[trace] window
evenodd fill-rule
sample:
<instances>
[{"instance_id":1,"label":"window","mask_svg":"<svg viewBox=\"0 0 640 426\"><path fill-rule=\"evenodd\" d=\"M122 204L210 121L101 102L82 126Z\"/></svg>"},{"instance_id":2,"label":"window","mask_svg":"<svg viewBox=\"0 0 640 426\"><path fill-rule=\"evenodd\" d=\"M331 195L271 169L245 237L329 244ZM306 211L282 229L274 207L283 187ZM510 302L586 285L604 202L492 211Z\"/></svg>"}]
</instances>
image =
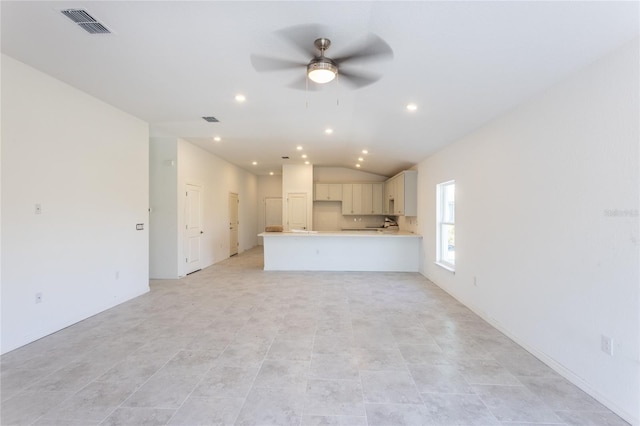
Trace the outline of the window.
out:
<instances>
[{"instance_id":1,"label":"window","mask_svg":"<svg viewBox=\"0 0 640 426\"><path fill-rule=\"evenodd\" d=\"M455 181L449 181L437 185L437 211L436 215L437 219L437 259L436 263L451 271L455 271Z\"/></svg>"}]
</instances>

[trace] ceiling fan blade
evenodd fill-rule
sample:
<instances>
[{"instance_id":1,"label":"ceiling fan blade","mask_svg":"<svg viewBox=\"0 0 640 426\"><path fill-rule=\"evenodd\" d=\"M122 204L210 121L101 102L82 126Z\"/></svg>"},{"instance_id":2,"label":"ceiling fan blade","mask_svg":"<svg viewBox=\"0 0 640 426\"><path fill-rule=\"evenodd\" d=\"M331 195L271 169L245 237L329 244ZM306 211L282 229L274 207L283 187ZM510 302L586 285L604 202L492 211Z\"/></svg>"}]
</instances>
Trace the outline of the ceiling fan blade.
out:
<instances>
[{"instance_id":1,"label":"ceiling fan blade","mask_svg":"<svg viewBox=\"0 0 640 426\"><path fill-rule=\"evenodd\" d=\"M250 59L253 66L256 71L263 72L276 71L300 68L302 70L306 69L306 63L302 62L288 60L271 57L264 56L260 55L252 54Z\"/></svg>"},{"instance_id":2,"label":"ceiling fan blade","mask_svg":"<svg viewBox=\"0 0 640 426\"><path fill-rule=\"evenodd\" d=\"M358 61L364 61L374 59L393 59L393 51L389 45L381 38L374 34L370 34L364 43L351 49L350 53L344 54L338 57L332 57L333 60L340 65L345 62L354 63Z\"/></svg>"},{"instance_id":3,"label":"ceiling fan blade","mask_svg":"<svg viewBox=\"0 0 640 426\"><path fill-rule=\"evenodd\" d=\"M369 85L379 80L382 76L368 74L358 73L349 72L349 71L340 70L338 76L340 82L344 82L350 85L355 88L361 88Z\"/></svg>"},{"instance_id":4,"label":"ceiling fan blade","mask_svg":"<svg viewBox=\"0 0 640 426\"><path fill-rule=\"evenodd\" d=\"M327 37L325 27L319 24L305 24L288 27L278 30L275 33L280 37L287 41L307 58L318 56L319 52L314 45L314 40L321 37Z\"/></svg>"}]
</instances>

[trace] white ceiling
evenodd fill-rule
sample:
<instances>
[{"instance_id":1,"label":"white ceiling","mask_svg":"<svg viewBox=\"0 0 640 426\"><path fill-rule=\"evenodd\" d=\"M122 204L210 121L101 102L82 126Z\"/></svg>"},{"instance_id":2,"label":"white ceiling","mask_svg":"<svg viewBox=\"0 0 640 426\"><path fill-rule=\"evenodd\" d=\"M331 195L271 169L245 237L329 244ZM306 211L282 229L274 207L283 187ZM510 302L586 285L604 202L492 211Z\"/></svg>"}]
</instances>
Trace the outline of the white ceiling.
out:
<instances>
[{"instance_id":1,"label":"white ceiling","mask_svg":"<svg viewBox=\"0 0 640 426\"><path fill-rule=\"evenodd\" d=\"M360 170L389 176L418 162L441 147L461 137L639 34L639 2L507 2L438 2L368 1L346 2L310 1L305 2L179 1L1 1L2 52L36 68L150 123L151 135L180 137L256 174L281 171L281 165L302 163L296 145L301 145L313 165L354 167L362 149L369 149ZM309 59L275 33L282 28L313 23L326 27L321 35L333 40L327 56L339 56L372 32L389 43L395 55L391 61L373 62L382 79L357 91L342 83L328 85L317 91L293 90L287 85L304 74L304 69L258 74L249 61L252 53L305 62ZM114 32L110 35L89 35L58 12L67 8L83 8ZM404 106L414 101L419 109L411 114ZM201 116L216 116L220 123L206 123ZM239 92L248 99L240 105L233 98ZM330 137L323 132L328 126L335 130ZM221 142L211 140L219 134Z\"/></svg>"}]
</instances>

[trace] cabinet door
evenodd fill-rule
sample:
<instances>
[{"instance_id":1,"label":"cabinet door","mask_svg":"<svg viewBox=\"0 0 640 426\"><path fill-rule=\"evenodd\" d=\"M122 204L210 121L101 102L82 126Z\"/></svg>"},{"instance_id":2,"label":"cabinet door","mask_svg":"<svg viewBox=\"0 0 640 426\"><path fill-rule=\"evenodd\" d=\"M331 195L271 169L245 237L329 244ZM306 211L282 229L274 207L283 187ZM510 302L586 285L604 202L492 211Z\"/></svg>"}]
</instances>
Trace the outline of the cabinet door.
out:
<instances>
[{"instance_id":1,"label":"cabinet door","mask_svg":"<svg viewBox=\"0 0 640 426\"><path fill-rule=\"evenodd\" d=\"M383 215L383 183L372 183L371 200L371 208L372 214L377 215Z\"/></svg>"},{"instance_id":2,"label":"cabinet door","mask_svg":"<svg viewBox=\"0 0 640 426\"><path fill-rule=\"evenodd\" d=\"M342 199L342 184L328 184L328 199L332 201L341 201Z\"/></svg>"},{"instance_id":3,"label":"cabinet door","mask_svg":"<svg viewBox=\"0 0 640 426\"><path fill-rule=\"evenodd\" d=\"M329 185L327 184L316 183L315 186L315 193L314 200L322 201L330 199L329 198Z\"/></svg>"},{"instance_id":4,"label":"cabinet door","mask_svg":"<svg viewBox=\"0 0 640 426\"><path fill-rule=\"evenodd\" d=\"M395 184L395 179L391 179L386 181L384 185L384 206L383 212L387 215L394 215L395 211L391 209L392 204L391 200L394 200Z\"/></svg>"},{"instance_id":5,"label":"cabinet door","mask_svg":"<svg viewBox=\"0 0 640 426\"><path fill-rule=\"evenodd\" d=\"M343 184L342 187L342 215L349 215L353 214L353 184Z\"/></svg>"},{"instance_id":6,"label":"cabinet door","mask_svg":"<svg viewBox=\"0 0 640 426\"><path fill-rule=\"evenodd\" d=\"M394 196L394 205L395 215L405 215L405 178L404 174L400 174L394 179L395 183L394 188L395 191Z\"/></svg>"},{"instance_id":7,"label":"cabinet door","mask_svg":"<svg viewBox=\"0 0 640 426\"><path fill-rule=\"evenodd\" d=\"M335 184L315 183L315 189L314 200L319 201L342 201L342 184Z\"/></svg>"},{"instance_id":8,"label":"cabinet door","mask_svg":"<svg viewBox=\"0 0 640 426\"><path fill-rule=\"evenodd\" d=\"M361 202L362 214L366 214L368 215L373 214L373 209L372 188L372 184L362 184L361 198Z\"/></svg>"},{"instance_id":9,"label":"cabinet door","mask_svg":"<svg viewBox=\"0 0 640 426\"><path fill-rule=\"evenodd\" d=\"M385 183L385 189L386 199L389 200L393 200L395 196L395 178L392 178Z\"/></svg>"},{"instance_id":10,"label":"cabinet door","mask_svg":"<svg viewBox=\"0 0 640 426\"><path fill-rule=\"evenodd\" d=\"M406 216L417 216L417 171L408 170L404 172L404 210L403 214Z\"/></svg>"},{"instance_id":11,"label":"cabinet door","mask_svg":"<svg viewBox=\"0 0 640 426\"><path fill-rule=\"evenodd\" d=\"M353 184L352 203L352 214L361 214L365 213L362 207L362 184Z\"/></svg>"}]
</instances>

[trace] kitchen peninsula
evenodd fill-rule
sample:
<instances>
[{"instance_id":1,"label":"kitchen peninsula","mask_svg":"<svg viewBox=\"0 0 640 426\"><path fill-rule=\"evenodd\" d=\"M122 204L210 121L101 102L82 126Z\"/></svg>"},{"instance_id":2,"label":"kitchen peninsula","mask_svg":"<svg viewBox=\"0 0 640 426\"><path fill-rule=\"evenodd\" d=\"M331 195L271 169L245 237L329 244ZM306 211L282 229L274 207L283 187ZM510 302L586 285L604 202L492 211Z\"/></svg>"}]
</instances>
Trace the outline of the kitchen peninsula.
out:
<instances>
[{"instance_id":1,"label":"kitchen peninsula","mask_svg":"<svg viewBox=\"0 0 640 426\"><path fill-rule=\"evenodd\" d=\"M264 270L295 271L388 271L415 272L419 271L420 244L422 236L408 232L384 232L380 230L366 231L321 232L309 231L279 232L265 232L258 235L264 239Z\"/></svg>"}]
</instances>

